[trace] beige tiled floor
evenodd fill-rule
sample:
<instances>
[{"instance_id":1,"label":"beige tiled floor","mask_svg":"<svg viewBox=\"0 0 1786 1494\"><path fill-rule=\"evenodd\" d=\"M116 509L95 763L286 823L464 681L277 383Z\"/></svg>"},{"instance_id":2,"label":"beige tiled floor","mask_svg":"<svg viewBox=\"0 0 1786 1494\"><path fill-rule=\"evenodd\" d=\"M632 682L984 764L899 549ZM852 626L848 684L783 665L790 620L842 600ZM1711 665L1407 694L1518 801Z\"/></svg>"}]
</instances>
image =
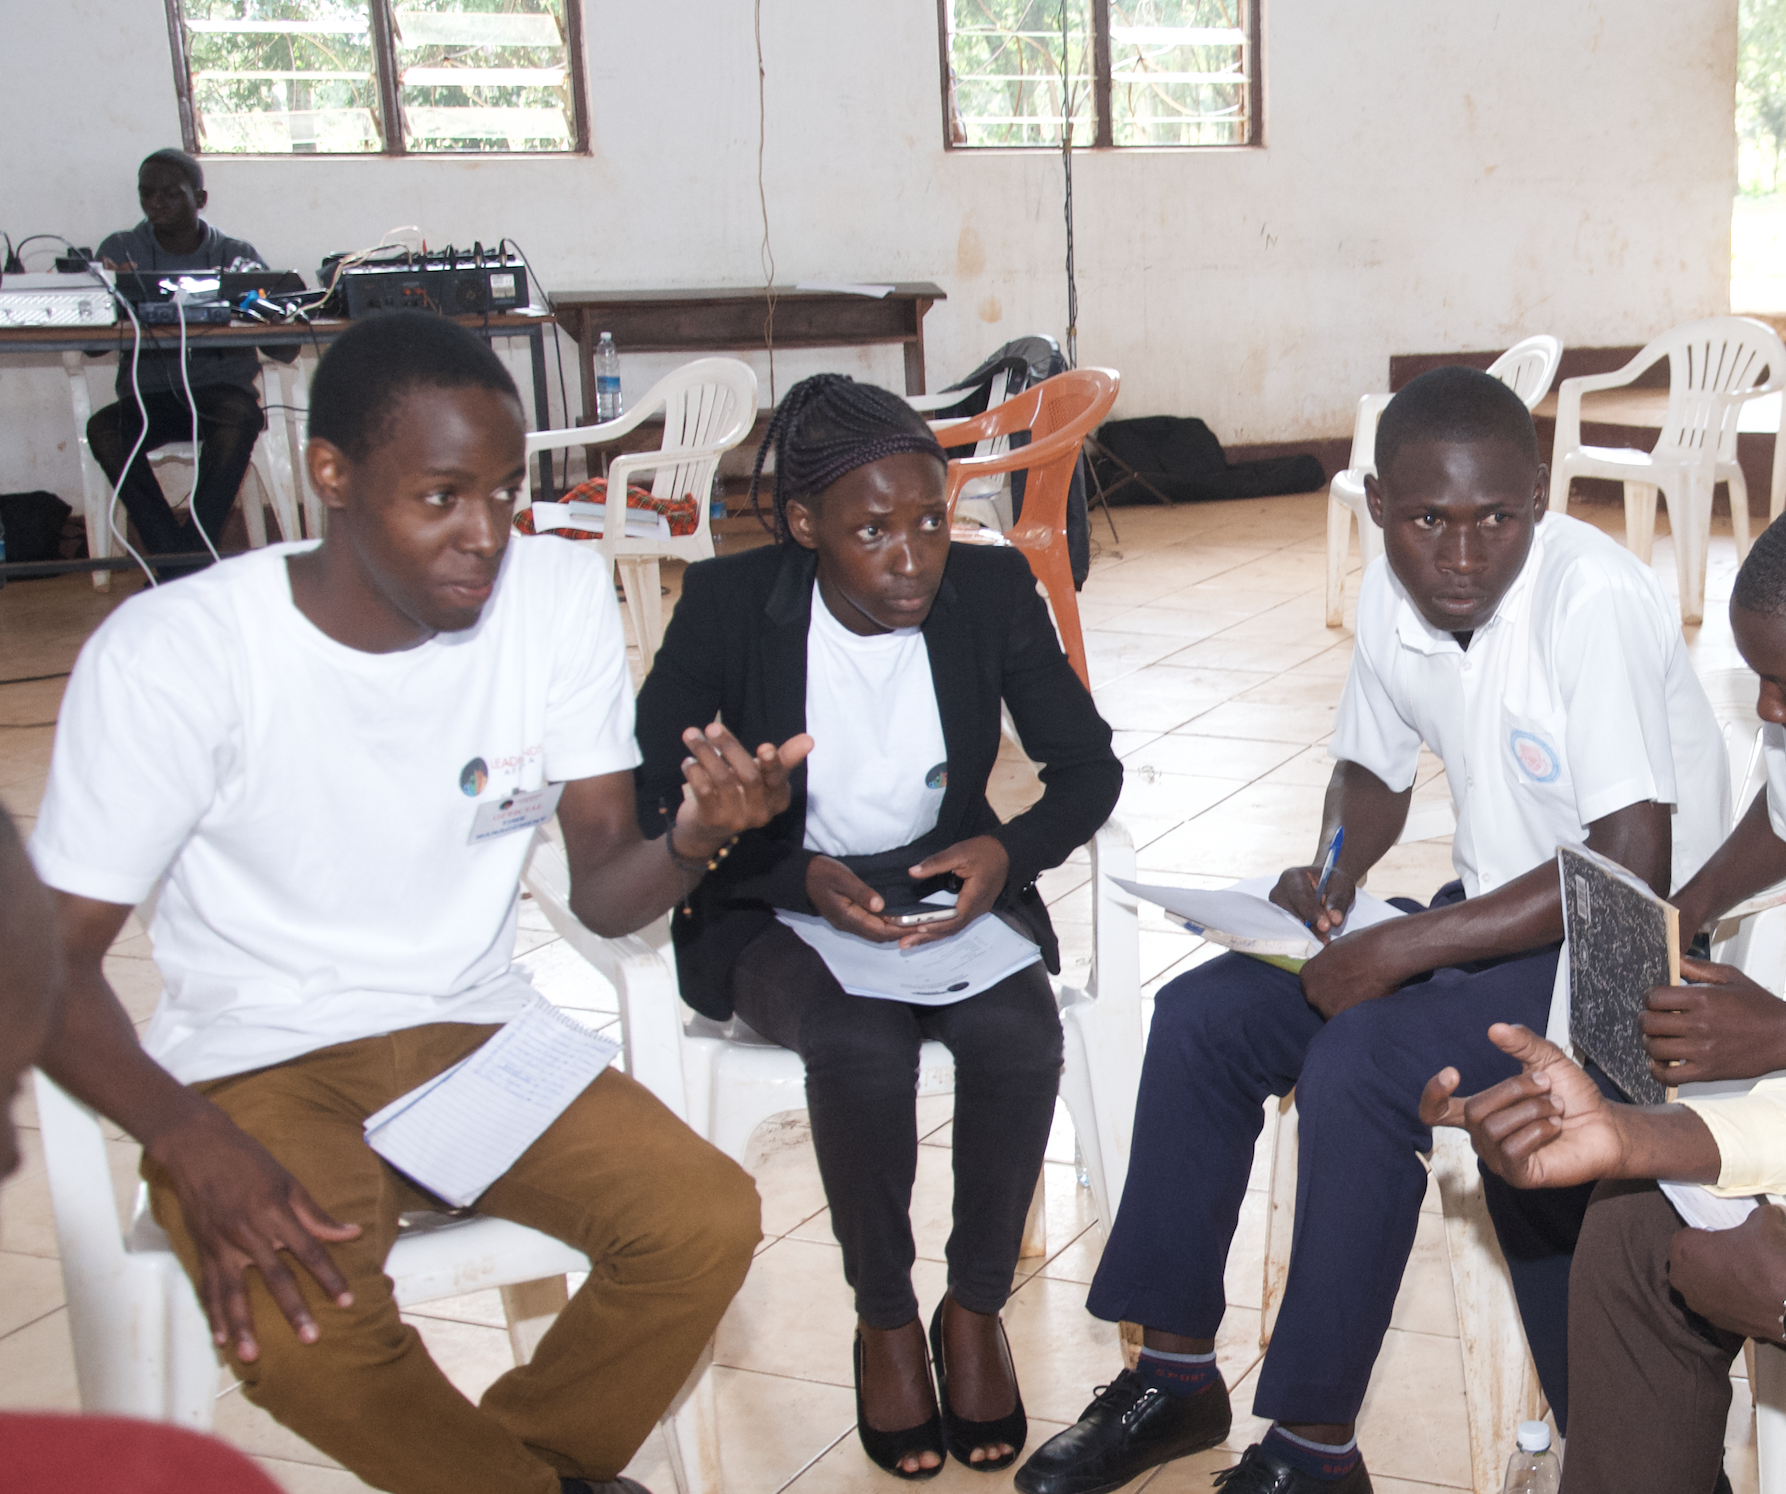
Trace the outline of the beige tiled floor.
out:
<instances>
[{"instance_id":1,"label":"beige tiled floor","mask_svg":"<svg viewBox=\"0 0 1786 1494\"><path fill-rule=\"evenodd\" d=\"M1080 601L1097 695L1128 769L1120 813L1135 834L1142 868L1215 882L1309 857L1328 769L1323 750L1351 651L1350 630L1322 626L1325 502L1320 496L1119 512L1120 544L1096 521L1099 554ZM766 1241L718 1336L716 1371L729 1494L866 1494L894 1487L864 1459L854 1438L849 1351L852 1319L802 1113L775 1118L757 1133L749 1159L764 1199ZM1456 1316L1436 1195L1431 1196L1361 1420L1360 1438L1382 1494L1468 1487L1468 1449ZM1069 1421L1120 1362L1114 1329L1083 1312L1084 1291L1102 1247L1086 1193L1075 1185L1071 1130L1062 1119L1048 1151L1048 1255L1024 1262L1006 1315L1036 1444ZM0 1407L77 1407L50 1209L30 1104L22 1101L26 1164L0 1191ZM1145 1482L1159 1494L1198 1492L1264 1428L1248 1414L1256 1371L1265 1171L1258 1165L1226 1272L1231 1306L1218 1351L1238 1409L1235 1430L1223 1448L1160 1470ZM80 578L19 584L0 593L0 681L66 671L90 629L134 585L122 577L107 600ZM0 798L29 830L41 793L62 683L59 678L0 687ZM495 1293L430 1304L413 1318L455 1381L473 1396L510 1362ZM255 1455L294 1494L341 1494L359 1483L226 1389L218 1401L217 1431ZM949 1206L948 1100L922 1102L923 1147L914 1207L918 1291L927 1308L941 1292ZM543 990L565 1005L612 1014L612 995L533 914L523 919L523 957ZM1090 945L1089 871L1082 852L1043 879L1071 983L1085 973ZM1140 948L1146 995L1211 952L1191 935L1144 910ZM1714 615L1689 641L1702 669L1738 663L1721 610L1735 566L1727 527L1714 543L1708 589ZM1376 892L1428 895L1450 875L1446 845L1431 842L1395 850L1371 879ZM132 921L108 966L133 1017L146 1020L160 986L144 936ZM1741 1383L1731 1421L1732 1471L1739 1489L1755 1488L1746 1389ZM1007 813L1037 792L1032 772L1011 752L995 788ZM660 1494L673 1487L663 1450L654 1437L631 1470ZM133 1189L134 1147L119 1136L110 1143L121 1207ZM951 1464L938 1488L997 1492L1011 1476L986 1479ZM1416 797L1445 797L1439 764L1426 760ZM1664 537L1655 564L1672 592L1672 557ZM1614 510L1584 509L1585 516L1612 528Z\"/></svg>"}]
</instances>

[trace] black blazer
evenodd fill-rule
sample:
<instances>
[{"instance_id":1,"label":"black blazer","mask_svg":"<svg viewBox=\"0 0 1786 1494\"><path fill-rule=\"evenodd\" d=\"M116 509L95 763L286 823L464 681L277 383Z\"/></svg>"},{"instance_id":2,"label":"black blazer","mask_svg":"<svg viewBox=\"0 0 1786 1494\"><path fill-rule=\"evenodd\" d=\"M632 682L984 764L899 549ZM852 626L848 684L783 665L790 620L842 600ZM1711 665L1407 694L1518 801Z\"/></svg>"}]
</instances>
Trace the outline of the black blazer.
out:
<instances>
[{"instance_id":1,"label":"black blazer","mask_svg":"<svg viewBox=\"0 0 1786 1494\"><path fill-rule=\"evenodd\" d=\"M947 752L948 778L936 829L916 845L912 860L979 834L996 835L1009 854L1009 878L999 905L1032 929L1051 972L1059 969L1058 943L1034 882L1042 871L1059 864L1107 819L1119 796L1122 774L1108 727L1065 658L1025 558L1015 549L952 545L936 602L923 626ZM805 730L807 642L817 561L815 552L784 544L691 565L657 659L637 699L637 734L644 761L635 774L639 822L646 837L662 835L682 802L683 730L721 718L746 747L782 742ZM774 921L773 909L815 913L804 884L812 852L803 848L807 769L794 770L789 808L760 830L749 832L671 919L682 996L695 1009L722 1021L731 1014L730 971L740 951ZM1038 764L1045 791L1038 803L1002 824L984 796L1001 738L1000 698L1007 703L1025 749Z\"/></svg>"}]
</instances>

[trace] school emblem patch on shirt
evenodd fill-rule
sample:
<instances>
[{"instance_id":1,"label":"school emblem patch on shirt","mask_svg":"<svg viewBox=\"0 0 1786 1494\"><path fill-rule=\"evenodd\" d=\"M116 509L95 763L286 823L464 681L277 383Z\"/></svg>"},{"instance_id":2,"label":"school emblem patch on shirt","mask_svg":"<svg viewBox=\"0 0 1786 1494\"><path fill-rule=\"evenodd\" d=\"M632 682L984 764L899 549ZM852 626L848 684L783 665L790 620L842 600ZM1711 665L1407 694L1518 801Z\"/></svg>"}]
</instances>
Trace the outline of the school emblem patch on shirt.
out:
<instances>
[{"instance_id":1,"label":"school emblem patch on shirt","mask_svg":"<svg viewBox=\"0 0 1786 1494\"><path fill-rule=\"evenodd\" d=\"M1514 729L1509 733L1509 745L1514 758L1528 778L1537 783L1554 783L1560 776L1560 759L1554 747L1540 736L1524 730Z\"/></svg>"}]
</instances>

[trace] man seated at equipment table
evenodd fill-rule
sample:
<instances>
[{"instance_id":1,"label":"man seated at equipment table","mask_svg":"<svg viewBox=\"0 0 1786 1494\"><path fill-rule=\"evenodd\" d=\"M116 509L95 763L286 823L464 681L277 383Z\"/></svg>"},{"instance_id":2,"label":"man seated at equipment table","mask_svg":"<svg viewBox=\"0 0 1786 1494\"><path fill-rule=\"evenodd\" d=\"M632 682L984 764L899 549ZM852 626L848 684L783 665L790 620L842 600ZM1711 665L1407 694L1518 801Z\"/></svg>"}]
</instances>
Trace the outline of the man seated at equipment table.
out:
<instances>
[{"instance_id":1,"label":"man seated at equipment table","mask_svg":"<svg viewBox=\"0 0 1786 1494\"><path fill-rule=\"evenodd\" d=\"M94 413L87 425L87 443L128 512L149 554L189 553L215 547L266 421L255 390L260 358L254 347L193 348L182 358L179 350L126 350L120 358L116 383L118 401ZM184 151L170 148L153 152L139 166L137 189L144 217L134 228L109 235L99 246L98 257L108 268L148 275L211 275L268 268L253 244L227 236L198 216L209 200L200 163ZM197 483L186 522L178 522L150 467L146 453L169 443L192 440L195 412L199 439ZM174 329L161 329L164 343L178 336ZM140 437L141 449L124 469Z\"/></svg>"}]
</instances>

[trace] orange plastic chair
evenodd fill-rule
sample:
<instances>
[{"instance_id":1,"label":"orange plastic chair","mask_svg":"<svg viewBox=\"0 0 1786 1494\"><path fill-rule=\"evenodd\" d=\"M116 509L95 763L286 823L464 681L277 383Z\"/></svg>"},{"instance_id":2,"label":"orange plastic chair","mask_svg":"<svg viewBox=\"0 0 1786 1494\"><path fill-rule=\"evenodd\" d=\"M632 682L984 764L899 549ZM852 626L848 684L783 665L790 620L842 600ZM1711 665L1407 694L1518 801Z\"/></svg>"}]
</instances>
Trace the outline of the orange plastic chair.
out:
<instances>
[{"instance_id":1,"label":"orange plastic chair","mask_svg":"<svg viewBox=\"0 0 1786 1494\"><path fill-rule=\"evenodd\" d=\"M986 530L956 532L952 537L959 543L1010 544L1021 550L1049 600L1068 660L1089 691L1091 686L1066 541L1066 512L1072 476L1085 437L1103 420L1114 404L1121 382L1116 370L1090 367L1059 374L982 414L934 431L943 447L956 447L1028 430L1030 444L1000 455L959 457L949 462L947 494L951 521L960 490L973 478L1022 470L1027 472L1021 518L1002 535Z\"/></svg>"}]
</instances>

